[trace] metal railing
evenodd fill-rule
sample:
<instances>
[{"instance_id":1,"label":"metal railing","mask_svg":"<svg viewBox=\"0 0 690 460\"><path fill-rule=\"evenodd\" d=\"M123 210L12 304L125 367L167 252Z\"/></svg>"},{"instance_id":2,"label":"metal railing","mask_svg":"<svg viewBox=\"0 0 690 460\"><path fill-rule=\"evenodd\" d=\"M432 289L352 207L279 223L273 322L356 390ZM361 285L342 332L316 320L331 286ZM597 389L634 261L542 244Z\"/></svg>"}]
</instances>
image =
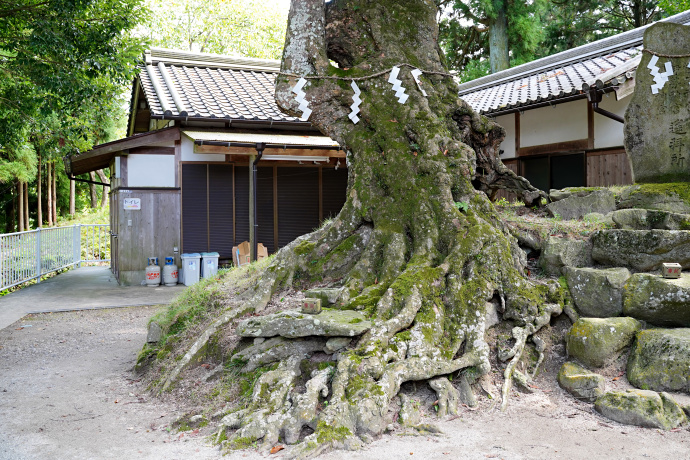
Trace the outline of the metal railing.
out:
<instances>
[{"instance_id":1,"label":"metal railing","mask_svg":"<svg viewBox=\"0 0 690 460\"><path fill-rule=\"evenodd\" d=\"M110 262L110 239L109 224L90 224L64 227L42 228L29 231L6 234L0 234L0 290L4 290L22 283L35 279L39 282L42 276L61 269L73 266L79 266L83 263L99 263Z\"/></svg>"}]
</instances>

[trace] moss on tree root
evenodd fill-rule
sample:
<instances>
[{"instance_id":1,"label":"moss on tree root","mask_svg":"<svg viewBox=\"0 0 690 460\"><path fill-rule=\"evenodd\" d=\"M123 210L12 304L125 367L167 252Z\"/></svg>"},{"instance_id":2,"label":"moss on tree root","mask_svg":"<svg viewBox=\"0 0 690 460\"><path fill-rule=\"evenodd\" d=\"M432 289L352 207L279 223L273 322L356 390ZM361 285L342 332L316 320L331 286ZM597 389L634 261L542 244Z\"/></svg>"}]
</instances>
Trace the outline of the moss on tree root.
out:
<instances>
[{"instance_id":1,"label":"moss on tree root","mask_svg":"<svg viewBox=\"0 0 690 460\"><path fill-rule=\"evenodd\" d=\"M519 191L527 201L541 194L503 167L496 154L505 131L457 98L457 86L451 78L426 73L421 80L429 96L422 96L406 69L400 76L410 98L406 104L398 104L385 78L360 81L364 101L359 124L353 125L347 118L352 95L347 84L331 80L311 80L305 91L313 112L310 121L347 151L348 179L347 200L340 214L327 225L281 249L255 279L255 283L238 290L229 285L228 292L243 299L242 307L259 314L277 289L291 286L296 279L338 279L343 288L336 308L364 310L374 325L351 347L327 359L338 362L335 368L315 369L300 364L301 356L281 359L277 368L257 378L250 407L227 415L219 427L219 439L227 436L227 448L242 446L248 438L265 450L280 440L296 443L304 426L314 431L289 453L297 457L310 457L330 448L356 448L364 440L380 434L393 419L388 407L405 381L425 381L470 368L475 378L491 370L486 336L488 308L501 307L503 319L512 322L516 346L502 357L516 364L526 340L562 310L563 288L557 283L534 283L525 279L516 242L500 220L486 194L496 184ZM282 70L297 74L339 74L359 77L405 61L424 70L444 71L437 44L436 4L426 0L393 2L303 0L292 3ZM295 80L278 77L276 100L289 114L300 115L290 90ZM445 401L451 401L444 385L437 385ZM340 71L329 67L329 57L340 64ZM467 203L466 209L459 210L455 202ZM215 323L208 326L215 331L220 327ZM199 349L198 339L190 348ZM224 350L229 359L233 350Z\"/></svg>"}]
</instances>

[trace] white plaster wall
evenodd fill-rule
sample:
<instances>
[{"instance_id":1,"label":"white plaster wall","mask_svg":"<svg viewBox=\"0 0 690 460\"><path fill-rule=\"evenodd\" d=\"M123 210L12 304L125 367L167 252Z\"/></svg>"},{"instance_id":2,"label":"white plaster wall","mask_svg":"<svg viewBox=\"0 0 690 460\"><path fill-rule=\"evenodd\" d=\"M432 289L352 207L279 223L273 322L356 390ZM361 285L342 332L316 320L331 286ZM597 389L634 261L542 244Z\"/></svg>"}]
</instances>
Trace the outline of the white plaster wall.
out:
<instances>
[{"instance_id":1,"label":"white plaster wall","mask_svg":"<svg viewBox=\"0 0 690 460\"><path fill-rule=\"evenodd\" d=\"M584 99L525 111L521 114L520 125L520 146L525 147L556 143L560 142L584 139L588 138L587 105L587 101Z\"/></svg>"},{"instance_id":2,"label":"white plaster wall","mask_svg":"<svg viewBox=\"0 0 690 460\"><path fill-rule=\"evenodd\" d=\"M181 137L181 161L186 161L213 162L225 162L225 154L194 154L194 141L185 135L183 134Z\"/></svg>"},{"instance_id":3,"label":"white plaster wall","mask_svg":"<svg viewBox=\"0 0 690 460\"><path fill-rule=\"evenodd\" d=\"M623 146L624 136L623 124L604 116L600 114L594 113L594 148L598 148L619 147ZM632 98L627 97L620 101L617 101L613 93L609 93L608 97L604 95L598 107L624 117L625 111L629 103Z\"/></svg>"},{"instance_id":4,"label":"white plaster wall","mask_svg":"<svg viewBox=\"0 0 690 460\"><path fill-rule=\"evenodd\" d=\"M504 128L506 132L506 136L504 140L500 145L500 149L504 151L504 154L499 157L503 160L516 157L515 146L515 113L501 116L494 118L495 122Z\"/></svg>"},{"instance_id":5,"label":"white plaster wall","mask_svg":"<svg viewBox=\"0 0 690 460\"><path fill-rule=\"evenodd\" d=\"M175 155L147 154L132 154L128 156L127 165L127 187L175 187Z\"/></svg>"}]
</instances>

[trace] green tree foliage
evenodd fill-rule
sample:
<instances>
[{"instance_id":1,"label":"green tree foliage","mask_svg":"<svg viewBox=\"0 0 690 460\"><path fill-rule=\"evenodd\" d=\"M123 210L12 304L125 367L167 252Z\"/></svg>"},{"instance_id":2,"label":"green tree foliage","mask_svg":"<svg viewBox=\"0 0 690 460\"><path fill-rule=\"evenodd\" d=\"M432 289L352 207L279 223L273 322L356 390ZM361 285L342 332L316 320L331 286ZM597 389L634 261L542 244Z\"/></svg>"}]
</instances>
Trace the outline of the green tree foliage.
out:
<instances>
[{"instance_id":1,"label":"green tree foliage","mask_svg":"<svg viewBox=\"0 0 690 460\"><path fill-rule=\"evenodd\" d=\"M275 0L148 0L148 5L152 13L145 32L155 46L192 51L275 59L280 59L284 42L288 10L286 3Z\"/></svg>"}]
</instances>

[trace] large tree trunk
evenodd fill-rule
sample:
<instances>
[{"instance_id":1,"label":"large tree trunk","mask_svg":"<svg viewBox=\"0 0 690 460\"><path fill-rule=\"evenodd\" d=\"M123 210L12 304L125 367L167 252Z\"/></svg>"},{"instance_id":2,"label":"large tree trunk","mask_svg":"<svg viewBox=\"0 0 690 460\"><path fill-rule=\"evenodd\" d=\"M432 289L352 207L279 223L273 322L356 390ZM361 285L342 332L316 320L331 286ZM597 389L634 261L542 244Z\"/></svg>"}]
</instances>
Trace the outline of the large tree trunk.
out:
<instances>
[{"instance_id":1,"label":"large tree trunk","mask_svg":"<svg viewBox=\"0 0 690 460\"><path fill-rule=\"evenodd\" d=\"M90 204L92 209L96 208L98 204L98 199L96 185L92 183L89 183L90 197ZM96 178L95 173L92 171L89 172L90 180L95 182Z\"/></svg>"},{"instance_id":2,"label":"large tree trunk","mask_svg":"<svg viewBox=\"0 0 690 460\"><path fill-rule=\"evenodd\" d=\"M485 192L504 187L518 192L529 203L541 197L540 192L506 169L497 157L504 130L472 109L456 96L459 88L443 66L437 42L436 5L432 0L385 1L345 0L292 0L281 71L294 75L277 77L276 101L288 114L301 115L292 89L300 76L341 76L342 80L315 78L304 88L312 113L310 121L347 151L348 181L347 200L340 214L327 225L281 249L250 288L227 288L241 300L241 312L261 313L277 289L291 286L295 279L336 280L339 289L337 309L362 311L373 326L351 346L339 352L332 376L326 370L300 376L300 355L279 360L279 367L258 379L250 406L223 418L220 434L228 433L227 447L249 440L261 440L262 449L279 442L296 443L306 425L315 431L290 453L299 457L314 456L332 447L353 447L381 433L394 417L389 407L405 381L429 381L446 408L451 397L447 376L459 371L471 383L491 370L485 320L490 310L499 307L504 319L514 321L515 346L500 356L507 365L504 393L508 394L512 373L528 337L561 311L561 291L556 284L530 282L525 277L517 243L500 221ZM228 312L173 358L162 386L166 390L183 369L234 316ZM399 77L410 99L400 105L388 80L390 67L407 63L427 72L421 78L426 97L419 91L407 66L402 66ZM381 72L379 76L356 81L363 101L358 125L348 119L353 99L350 77L364 77ZM245 349L240 356L258 355L260 344ZM329 58L339 64L340 70L329 66Z\"/></svg>"},{"instance_id":3,"label":"large tree trunk","mask_svg":"<svg viewBox=\"0 0 690 460\"><path fill-rule=\"evenodd\" d=\"M53 163L52 172L53 170L52 179L52 193L51 191L52 199L52 209L53 223L57 226L57 172L56 165L57 164Z\"/></svg>"},{"instance_id":4,"label":"large tree trunk","mask_svg":"<svg viewBox=\"0 0 690 460\"><path fill-rule=\"evenodd\" d=\"M489 31L490 67L491 73L495 73L509 68L509 54L508 31L507 0L492 0L494 15L491 19Z\"/></svg>"},{"instance_id":5,"label":"large tree trunk","mask_svg":"<svg viewBox=\"0 0 690 460\"><path fill-rule=\"evenodd\" d=\"M47 217L47 222L48 226L52 226L55 223L53 219L53 215L52 208L53 210L52 201L52 171L51 162L46 162L46 192L47 201L46 205Z\"/></svg>"},{"instance_id":6,"label":"large tree trunk","mask_svg":"<svg viewBox=\"0 0 690 460\"><path fill-rule=\"evenodd\" d=\"M37 151L38 156L37 179L36 183L37 193L37 228L41 228L43 223L42 202L42 156L40 152L41 151Z\"/></svg>"},{"instance_id":7,"label":"large tree trunk","mask_svg":"<svg viewBox=\"0 0 690 460\"><path fill-rule=\"evenodd\" d=\"M76 185L76 181L70 179L70 185L69 206L69 213L72 218L75 214L75 203Z\"/></svg>"},{"instance_id":8,"label":"large tree trunk","mask_svg":"<svg viewBox=\"0 0 690 460\"><path fill-rule=\"evenodd\" d=\"M18 181L16 189L17 191L17 201L18 205L17 208L18 212L17 215L18 219L17 224L18 231L21 232L25 230L24 213L24 189L22 181Z\"/></svg>"},{"instance_id":9,"label":"large tree trunk","mask_svg":"<svg viewBox=\"0 0 690 460\"><path fill-rule=\"evenodd\" d=\"M25 230L30 230L29 203L28 181L23 184L24 190L23 192L24 196L24 214Z\"/></svg>"},{"instance_id":10,"label":"large tree trunk","mask_svg":"<svg viewBox=\"0 0 690 460\"><path fill-rule=\"evenodd\" d=\"M109 190L109 187L103 185L102 189L102 193L100 206L101 208L105 207L105 206L107 202ZM108 179L102 169L100 169L95 172L97 173L99 178L102 183L107 183Z\"/></svg>"}]
</instances>

